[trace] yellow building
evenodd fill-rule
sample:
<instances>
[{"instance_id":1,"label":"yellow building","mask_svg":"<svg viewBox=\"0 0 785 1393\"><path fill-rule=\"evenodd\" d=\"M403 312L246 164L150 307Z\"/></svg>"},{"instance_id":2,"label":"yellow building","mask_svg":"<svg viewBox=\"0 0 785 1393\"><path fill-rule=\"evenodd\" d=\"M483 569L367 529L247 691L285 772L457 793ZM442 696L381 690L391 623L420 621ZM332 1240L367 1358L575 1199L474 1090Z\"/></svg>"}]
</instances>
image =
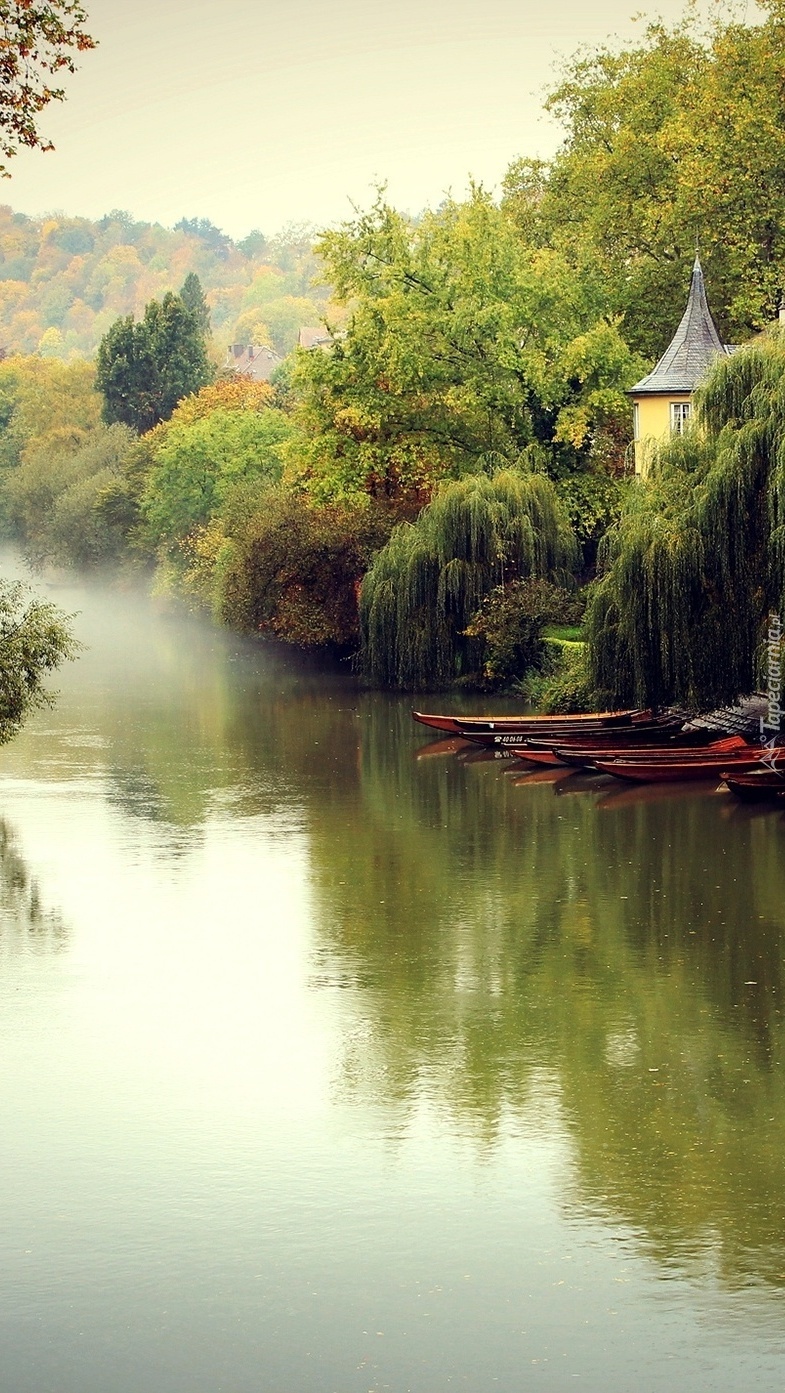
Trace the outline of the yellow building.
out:
<instances>
[{"instance_id":1,"label":"yellow building","mask_svg":"<svg viewBox=\"0 0 785 1393\"><path fill-rule=\"evenodd\" d=\"M714 359L733 351L731 346L724 345L720 339L709 310L700 262L696 255L686 310L671 343L653 370L629 390L633 401L635 474L645 474L653 453L671 434L681 434L688 426L692 410L692 393Z\"/></svg>"}]
</instances>

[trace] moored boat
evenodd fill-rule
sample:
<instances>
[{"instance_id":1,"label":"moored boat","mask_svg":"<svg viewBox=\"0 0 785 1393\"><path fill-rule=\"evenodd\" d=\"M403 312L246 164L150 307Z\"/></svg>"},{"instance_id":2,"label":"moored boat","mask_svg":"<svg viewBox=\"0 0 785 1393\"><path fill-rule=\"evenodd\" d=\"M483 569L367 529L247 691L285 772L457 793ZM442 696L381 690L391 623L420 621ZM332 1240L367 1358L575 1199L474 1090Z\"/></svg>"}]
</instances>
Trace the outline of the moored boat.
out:
<instances>
[{"instance_id":1,"label":"moored boat","mask_svg":"<svg viewBox=\"0 0 785 1393\"><path fill-rule=\"evenodd\" d=\"M723 777L724 771L745 773L763 767L764 756L769 764L773 755L769 747L747 746L743 749L712 755L698 754L690 758L686 751L681 759L626 756L614 759L596 758L593 767L621 779L638 782L684 781ZM780 764L785 770L785 749Z\"/></svg>"},{"instance_id":2,"label":"moored boat","mask_svg":"<svg viewBox=\"0 0 785 1393\"><path fill-rule=\"evenodd\" d=\"M775 801L785 803L785 764L781 769L772 767L768 764L747 772L738 771L733 773L726 771L720 776L729 789L735 796L745 802Z\"/></svg>"},{"instance_id":3,"label":"moored boat","mask_svg":"<svg viewBox=\"0 0 785 1393\"><path fill-rule=\"evenodd\" d=\"M413 719L426 726L452 734L485 733L520 733L531 730L532 734L538 731L546 732L590 729L595 725L598 729L629 725L636 722L650 720L653 714L647 710L632 709L622 711L549 716L545 715L457 716L412 711Z\"/></svg>"},{"instance_id":4,"label":"moored boat","mask_svg":"<svg viewBox=\"0 0 785 1393\"><path fill-rule=\"evenodd\" d=\"M467 728L461 732L463 737L479 744L507 747L525 744L531 748L552 750L555 745L575 741L582 744L589 740L606 736L611 744L623 742L626 749L628 738L634 741L638 735L654 735L659 730L663 739L680 728L681 721L662 718L655 718L645 722L636 722L609 730L602 726L585 727L579 731L568 725L552 726L547 732L525 728L519 730L487 731Z\"/></svg>"},{"instance_id":5,"label":"moored boat","mask_svg":"<svg viewBox=\"0 0 785 1393\"><path fill-rule=\"evenodd\" d=\"M684 762L698 758L711 757L725 753L746 752L751 746L743 736L735 735L708 740L703 733L699 738L676 736L673 740L660 746L649 744L597 747L587 743L585 747L556 745L553 752L559 761L576 768L594 768L597 760L637 758L660 762L671 760Z\"/></svg>"},{"instance_id":6,"label":"moored boat","mask_svg":"<svg viewBox=\"0 0 785 1393\"><path fill-rule=\"evenodd\" d=\"M586 741L563 745L558 742L528 741L512 748L517 757L533 763L549 766L562 764L578 768L593 768L598 760L643 758L648 760L687 759L746 750L749 744L742 736L729 736L707 742L705 734L700 737L701 743L691 739L688 744L680 744L678 735L666 744L658 745L633 737L621 743L616 736L616 743Z\"/></svg>"}]
</instances>

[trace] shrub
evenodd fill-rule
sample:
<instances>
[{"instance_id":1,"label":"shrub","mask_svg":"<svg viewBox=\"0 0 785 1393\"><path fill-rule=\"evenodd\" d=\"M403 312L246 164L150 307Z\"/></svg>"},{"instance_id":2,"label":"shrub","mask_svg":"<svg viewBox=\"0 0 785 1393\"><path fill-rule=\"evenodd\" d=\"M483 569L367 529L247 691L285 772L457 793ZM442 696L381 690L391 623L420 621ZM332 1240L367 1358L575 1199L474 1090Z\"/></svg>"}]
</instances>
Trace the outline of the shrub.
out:
<instances>
[{"instance_id":1,"label":"shrub","mask_svg":"<svg viewBox=\"0 0 785 1393\"><path fill-rule=\"evenodd\" d=\"M390 524L385 512L366 503L320 506L280 489L268 491L263 503L239 522L232 517L232 534L217 558L217 606L222 618L233 625L306 647L334 645L344 649L356 643L358 636L358 596L361 579L373 554L388 539Z\"/></svg>"},{"instance_id":2,"label":"shrub","mask_svg":"<svg viewBox=\"0 0 785 1393\"><path fill-rule=\"evenodd\" d=\"M485 600L464 632L470 638L481 640L484 645L482 673L485 679L494 685L507 685L533 668L541 668L545 654L544 625L562 620L574 612L574 599L566 590L542 579L512 581L508 586L497 587Z\"/></svg>"}]
</instances>

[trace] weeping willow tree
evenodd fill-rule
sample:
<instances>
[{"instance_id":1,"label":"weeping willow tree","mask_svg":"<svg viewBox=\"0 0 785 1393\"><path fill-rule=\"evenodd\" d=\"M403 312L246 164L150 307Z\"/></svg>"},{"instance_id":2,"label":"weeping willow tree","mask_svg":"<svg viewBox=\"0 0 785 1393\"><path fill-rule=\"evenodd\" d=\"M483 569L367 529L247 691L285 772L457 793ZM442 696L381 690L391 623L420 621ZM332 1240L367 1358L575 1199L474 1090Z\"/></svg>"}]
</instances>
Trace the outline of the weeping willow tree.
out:
<instances>
[{"instance_id":1,"label":"weeping willow tree","mask_svg":"<svg viewBox=\"0 0 785 1393\"><path fill-rule=\"evenodd\" d=\"M760 660L770 613L782 614L785 571L785 337L775 330L715 365L696 397L696 426L662 450L648 479L639 483L619 522L608 532L600 552L601 576L589 606L586 621L591 677L602 700L648 704L679 702L704 710L752 691L761 680Z\"/></svg>"},{"instance_id":2,"label":"weeping willow tree","mask_svg":"<svg viewBox=\"0 0 785 1393\"><path fill-rule=\"evenodd\" d=\"M514 580L534 577L563 581L577 560L575 539L558 501L553 483L541 473L507 470L491 475L474 475L442 486L414 524L399 525L365 577L360 599L361 665L364 673L379 685L409 689L443 686L480 669L482 643L464 634L469 622L491 590Z\"/></svg>"}]
</instances>

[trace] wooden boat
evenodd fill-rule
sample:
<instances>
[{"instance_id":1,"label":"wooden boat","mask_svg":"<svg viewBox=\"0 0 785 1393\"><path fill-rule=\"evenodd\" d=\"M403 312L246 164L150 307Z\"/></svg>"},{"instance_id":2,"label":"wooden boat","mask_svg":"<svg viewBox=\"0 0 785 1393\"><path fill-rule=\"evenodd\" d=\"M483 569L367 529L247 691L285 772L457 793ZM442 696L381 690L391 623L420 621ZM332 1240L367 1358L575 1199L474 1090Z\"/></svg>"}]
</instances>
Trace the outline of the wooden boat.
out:
<instances>
[{"instance_id":1,"label":"wooden boat","mask_svg":"<svg viewBox=\"0 0 785 1393\"><path fill-rule=\"evenodd\" d=\"M604 728L629 725L636 721L652 719L651 711L629 709L624 711L548 716L543 715L461 716L434 714L412 711L413 719L431 728L455 735L464 735L470 732L481 733L513 733L557 731L563 727L564 731L590 729L594 726Z\"/></svg>"},{"instance_id":2,"label":"wooden boat","mask_svg":"<svg viewBox=\"0 0 785 1393\"><path fill-rule=\"evenodd\" d=\"M745 802L752 803L767 801L785 802L785 763L781 770L767 765L748 772L738 771L734 773L725 772L720 776L731 792L738 798Z\"/></svg>"},{"instance_id":3,"label":"wooden boat","mask_svg":"<svg viewBox=\"0 0 785 1393\"><path fill-rule=\"evenodd\" d=\"M606 780L601 795L595 801L594 807L605 814L637 807L667 802L675 799L696 798L703 800L718 797L728 805L732 802L716 778L701 781L665 782L633 782L618 780ZM741 811L741 804L733 804L735 811Z\"/></svg>"},{"instance_id":4,"label":"wooden boat","mask_svg":"<svg viewBox=\"0 0 785 1393\"><path fill-rule=\"evenodd\" d=\"M628 756L614 759L596 758L593 767L618 778L636 782L682 781L715 778L721 778L726 770L730 773L751 771L761 767L764 756L770 761L771 753L769 747L747 746L743 749L712 755L684 752L681 759L673 758L648 759L642 755L638 757ZM782 767L785 768L785 751L783 751Z\"/></svg>"},{"instance_id":5,"label":"wooden boat","mask_svg":"<svg viewBox=\"0 0 785 1393\"><path fill-rule=\"evenodd\" d=\"M565 735L545 735L527 736L524 742L529 749L554 749L557 745L566 749L581 750L595 748L599 751L606 748L642 746L661 743L666 744L682 733L684 723L681 717L657 717L645 722L637 722L628 727L571 732ZM691 731L685 734L684 744L696 744L724 736L724 732Z\"/></svg>"},{"instance_id":6,"label":"wooden boat","mask_svg":"<svg viewBox=\"0 0 785 1393\"><path fill-rule=\"evenodd\" d=\"M578 733L571 726L558 726L550 728L546 735L540 730L534 731L527 729L500 732L479 731L468 728L462 732L463 737L481 745L493 745L499 747L521 746L525 744L530 748L552 750L556 744L566 743L575 740L582 746L587 740L604 735L608 737L611 744L623 742L626 749L628 737L632 739L639 733L653 735L661 729L663 739L680 727L681 722L668 720L663 726L664 717L644 722L637 722L610 730L600 726L584 728Z\"/></svg>"},{"instance_id":7,"label":"wooden boat","mask_svg":"<svg viewBox=\"0 0 785 1393\"><path fill-rule=\"evenodd\" d=\"M699 739L685 739L683 744L681 736L676 736L672 742L659 746L642 744L633 746L621 745L598 748L587 744L586 748L556 745L552 754L562 763L577 768L594 768L597 760L644 758L650 760L664 761L671 760L682 761L728 753L749 750L751 744L742 736L736 735L718 738L708 741L703 733Z\"/></svg>"},{"instance_id":8,"label":"wooden boat","mask_svg":"<svg viewBox=\"0 0 785 1393\"><path fill-rule=\"evenodd\" d=\"M599 734L562 740L527 740L511 747L518 758L544 766L563 764L578 768L591 768L597 758L611 759L639 755L652 758L667 755L691 754L702 750L708 752L745 748L748 742L741 736L731 736L708 739L705 731L681 733L681 722L677 721L674 728L660 727L626 730L612 734Z\"/></svg>"}]
</instances>

